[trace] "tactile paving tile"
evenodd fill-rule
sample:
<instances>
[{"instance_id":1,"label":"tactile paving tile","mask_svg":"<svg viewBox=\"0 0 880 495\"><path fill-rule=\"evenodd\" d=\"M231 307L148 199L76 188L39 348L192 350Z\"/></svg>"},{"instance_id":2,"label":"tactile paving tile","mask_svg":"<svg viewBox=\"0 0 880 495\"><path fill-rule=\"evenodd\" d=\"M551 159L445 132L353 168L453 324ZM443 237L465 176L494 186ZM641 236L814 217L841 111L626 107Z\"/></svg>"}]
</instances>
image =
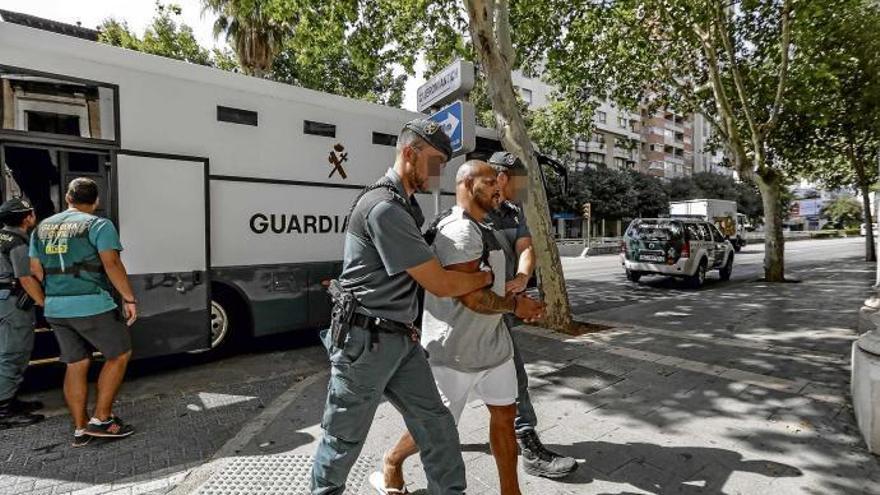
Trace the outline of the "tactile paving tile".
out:
<instances>
[{"instance_id":1,"label":"tactile paving tile","mask_svg":"<svg viewBox=\"0 0 880 495\"><path fill-rule=\"evenodd\" d=\"M312 457L304 455L292 455L280 454L272 455L236 457L219 472L195 491L195 495L308 495ZM355 463L348 477L346 493L355 495L360 493L370 473L376 469L376 461L369 456L361 456Z\"/></svg>"}]
</instances>

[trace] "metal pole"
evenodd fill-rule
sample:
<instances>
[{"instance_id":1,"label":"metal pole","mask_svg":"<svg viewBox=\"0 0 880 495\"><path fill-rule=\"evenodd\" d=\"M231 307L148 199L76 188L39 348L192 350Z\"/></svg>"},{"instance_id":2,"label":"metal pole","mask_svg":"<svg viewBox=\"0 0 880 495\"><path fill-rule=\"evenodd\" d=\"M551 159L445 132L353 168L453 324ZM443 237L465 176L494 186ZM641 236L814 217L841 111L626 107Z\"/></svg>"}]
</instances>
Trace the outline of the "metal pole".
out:
<instances>
[{"instance_id":1,"label":"metal pole","mask_svg":"<svg viewBox=\"0 0 880 495\"><path fill-rule=\"evenodd\" d=\"M584 244L584 248L588 248L587 230L589 221L585 218L582 218L582 224L581 228L582 232L581 231Z\"/></svg>"},{"instance_id":2,"label":"metal pole","mask_svg":"<svg viewBox=\"0 0 880 495\"><path fill-rule=\"evenodd\" d=\"M433 195L435 210L435 217L439 215L441 211L441 201L440 186L438 186L436 190L433 191Z\"/></svg>"},{"instance_id":3,"label":"metal pole","mask_svg":"<svg viewBox=\"0 0 880 495\"><path fill-rule=\"evenodd\" d=\"M591 247L590 246L591 228L592 222L591 218L587 218L587 248Z\"/></svg>"}]
</instances>

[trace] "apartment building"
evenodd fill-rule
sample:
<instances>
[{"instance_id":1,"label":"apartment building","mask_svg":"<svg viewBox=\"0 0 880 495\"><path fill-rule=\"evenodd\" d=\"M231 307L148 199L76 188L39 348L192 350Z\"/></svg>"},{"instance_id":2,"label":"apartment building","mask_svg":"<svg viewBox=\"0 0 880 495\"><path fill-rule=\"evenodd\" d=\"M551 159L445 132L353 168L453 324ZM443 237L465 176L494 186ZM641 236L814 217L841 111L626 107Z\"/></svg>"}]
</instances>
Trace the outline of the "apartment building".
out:
<instances>
[{"instance_id":1,"label":"apartment building","mask_svg":"<svg viewBox=\"0 0 880 495\"><path fill-rule=\"evenodd\" d=\"M661 110L651 113L643 107L642 112L642 156L641 171L647 174L668 179L692 175L694 171L694 143L693 116L680 114L670 110Z\"/></svg>"},{"instance_id":2,"label":"apartment building","mask_svg":"<svg viewBox=\"0 0 880 495\"><path fill-rule=\"evenodd\" d=\"M602 101L594 113L594 130L590 136L581 136L573 139L572 157L575 169L579 171L587 167L621 170L632 169L664 179L687 176L699 171L710 171L729 174L730 170L722 166L723 153L704 151L705 145L711 138L711 129L700 115L684 115L668 110L649 112L645 107L636 112L620 108L609 101ZM554 88L539 79L526 77L519 72L514 72L513 83L531 110L546 106Z\"/></svg>"},{"instance_id":3,"label":"apartment building","mask_svg":"<svg viewBox=\"0 0 880 495\"><path fill-rule=\"evenodd\" d=\"M707 146L712 142L714 131L709 122L701 113L694 116L694 173L704 172L708 172L731 176L736 176L735 171L731 168L724 165L725 153L722 149L714 150L707 149Z\"/></svg>"},{"instance_id":4,"label":"apartment building","mask_svg":"<svg viewBox=\"0 0 880 495\"><path fill-rule=\"evenodd\" d=\"M631 169L637 169L641 158L640 153L640 122L638 114L617 107L609 102L602 102L593 114L594 130L590 136L574 140L574 146L573 155L575 159L575 169L582 170L588 166L596 168L604 168L620 170Z\"/></svg>"}]
</instances>

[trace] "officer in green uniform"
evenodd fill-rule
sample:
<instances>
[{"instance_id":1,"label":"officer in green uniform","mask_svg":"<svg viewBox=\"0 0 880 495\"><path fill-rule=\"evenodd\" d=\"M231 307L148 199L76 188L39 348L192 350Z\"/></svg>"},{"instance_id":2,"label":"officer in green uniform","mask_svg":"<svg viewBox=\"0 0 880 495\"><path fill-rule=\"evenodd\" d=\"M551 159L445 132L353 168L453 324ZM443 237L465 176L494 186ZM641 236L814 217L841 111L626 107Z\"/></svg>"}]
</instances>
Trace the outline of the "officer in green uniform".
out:
<instances>
[{"instance_id":1,"label":"officer in green uniform","mask_svg":"<svg viewBox=\"0 0 880 495\"><path fill-rule=\"evenodd\" d=\"M31 275L28 254L28 233L36 224L34 209L27 201L14 197L0 206L0 219L5 225L0 232L0 428L30 425L45 418L31 412L42 407L42 403L22 401L15 397L22 382L34 345L33 306L35 301L39 304L44 303L39 281Z\"/></svg>"},{"instance_id":2,"label":"officer in green uniform","mask_svg":"<svg viewBox=\"0 0 880 495\"><path fill-rule=\"evenodd\" d=\"M443 404L413 323L418 315L417 284L439 297L455 297L470 293L491 283L491 274L449 271L442 267L419 231L425 219L413 193L427 191L432 178L438 179L452 152L450 141L436 123L419 118L406 124L398 137L395 163L385 176L359 196L351 210L345 238L342 273L339 280L343 295L354 304L336 303L332 330L321 334L331 362L331 376L322 424L323 434L317 450L311 476L312 495L339 495L345 490L347 476L360 453L375 413L384 396L400 411L420 450L430 495L458 495L464 492L466 482L458 434L452 415ZM339 322L346 331L336 333ZM347 306L353 313L337 310Z\"/></svg>"},{"instance_id":3,"label":"officer in green uniform","mask_svg":"<svg viewBox=\"0 0 880 495\"><path fill-rule=\"evenodd\" d=\"M60 360L67 365L64 388L65 399L74 421L73 446L83 446L93 437L121 438L132 434L135 430L112 413L112 404L122 383L131 352L131 342L128 328L137 318L137 304L124 266L120 258L122 247L115 227L109 220L94 215L99 203L97 183L88 178L77 178L70 182L66 196L69 209L42 221L32 235L30 250L32 273L45 278L45 315L51 326L61 350ZM88 396L88 373L92 349L97 349L105 359L98 381L98 391L95 409L90 420L87 412ZM126 320L122 322L111 290L115 289L121 297Z\"/></svg>"},{"instance_id":4,"label":"officer in green uniform","mask_svg":"<svg viewBox=\"0 0 880 495\"><path fill-rule=\"evenodd\" d=\"M522 204L527 190L527 171L525 166L513 153L497 152L490 157L489 162L497 171L502 200L496 209L487 216L487 221L493 228L507 260L507 291L518 293L524 291L535 267L535 256ZM528 474L550 478L560 478L573 472L578 466L574 458L562 456L545 448L536 433L537 417L528 392L528 378L515 335L511 331L514 353L513 358L518 380L517 414L515 424L517 438L520 445L524 470ZM515 317L506 313L505 318L509 331L516 324Z\"/></svg>"}]
</instances>

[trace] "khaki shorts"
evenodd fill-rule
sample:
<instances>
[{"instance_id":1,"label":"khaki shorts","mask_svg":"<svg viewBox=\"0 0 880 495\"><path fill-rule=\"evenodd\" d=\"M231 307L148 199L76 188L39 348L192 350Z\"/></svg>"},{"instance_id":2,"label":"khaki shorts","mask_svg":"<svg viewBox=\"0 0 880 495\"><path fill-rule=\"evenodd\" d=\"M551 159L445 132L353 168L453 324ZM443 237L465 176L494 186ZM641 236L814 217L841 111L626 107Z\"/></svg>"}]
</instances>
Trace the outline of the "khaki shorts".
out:
<instances>
[{"instance_id":1,"label":"khaki shorts","mask_svg":"<svg viewBox=\"0 0 880 495\"><path fill-rule=\"evenodd\" d=\"M106 359L112 359L120 356L131 350L131 342L128 328L119 318L116 309L107 312L92 316L73 318L47 318L57 339L61 352L60 360L65 363L74 363L91 357L93 349L97 349Z\"/></svg>"}]
</instances>

